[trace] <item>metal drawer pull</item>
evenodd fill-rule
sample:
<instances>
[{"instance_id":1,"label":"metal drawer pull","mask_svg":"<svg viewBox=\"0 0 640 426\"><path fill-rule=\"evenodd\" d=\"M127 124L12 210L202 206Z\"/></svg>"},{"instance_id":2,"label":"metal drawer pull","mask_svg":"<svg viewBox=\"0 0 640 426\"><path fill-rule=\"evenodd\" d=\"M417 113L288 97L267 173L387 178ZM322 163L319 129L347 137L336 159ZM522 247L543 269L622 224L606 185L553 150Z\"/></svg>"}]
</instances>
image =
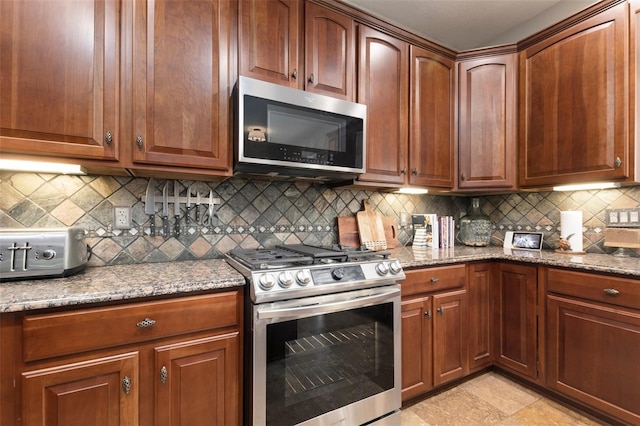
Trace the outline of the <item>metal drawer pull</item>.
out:
<instances>
[{"instance_id":1,"label":"metal drawer pull","mask_svg":"<svg viewBox=\"0 0 640 426\"><path fill-rule=\"evenodd\" d=\"M145 318L144 320L137 323L137 327L142 328L147 328L152 326L157 322L154 320L149 318Z\"/></svg>"},{"instance_id":2,"label":"metal drawer pull","mask_svg":"<svg viewBox=\"0 0 640 426\"><path fill-rule=\"evenodd\" d=\"M439 282L440 279L436 277L433 277L429 280L433 283L435 283Z\"/></svg>"},{"instance_id":3,"label":"metal drawer pull","mask_svg":"<svg viewBox=\"0 0 640 426\"><path fill-rule=\"evenodd\" d=\"M619 291L613 288L606 288L603 290L605 294L611 296L615 296L619 294Z\"/></svg>"},{"instance_id":4,"label":"metal drawer pull","mask_svg":"<svg viewBox=\"0 0 640 426\"><path fill-rule=\"evenodd\" d=\"M165 384L167 382L168 376L168 371L166 367L167 366L162 366L162 368L160 370L160 380L162 384Z\"/></svg>"},{"instance_id":5,"label":"metal drawer pull","mask_svg":"<svg viewBox=\"0 0 640 426\"><path fill-rule=\"evenodd\" d=\"M444 314L444 309L441 305L438 309L437 307L437 311L440 315L441 316L445 315Z\"/></svg>"},{"instance_id":6,"label":"metal drawer pull","mask_svg":"<svg viewBox=\"0 0 640 426\"><path fill-rule=\"evenodd\" d=\"M122 380L122 388L123 392L127 395L130 393L132 385L132 383L131 379L127 376L125 376Z\"/></svg>"}]
</instances>

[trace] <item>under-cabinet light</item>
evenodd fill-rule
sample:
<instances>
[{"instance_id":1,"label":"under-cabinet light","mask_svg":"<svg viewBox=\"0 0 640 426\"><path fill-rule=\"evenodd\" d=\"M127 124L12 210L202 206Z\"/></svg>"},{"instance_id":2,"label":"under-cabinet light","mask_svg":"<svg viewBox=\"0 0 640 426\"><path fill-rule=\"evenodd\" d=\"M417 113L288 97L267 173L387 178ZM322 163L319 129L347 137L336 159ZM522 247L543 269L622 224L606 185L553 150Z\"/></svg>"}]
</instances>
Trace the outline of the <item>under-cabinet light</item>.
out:
<instances>
[{"instance_id":1,"label":"under-cabinet light","mask_svg":"<svg viewBox=\"0 0 640 426\"><path fill-rule=\"evenodd\" d=\"M575 184L571 185L555 186L553 188L554 191L575 191L584 190L605 189L609 189L621 187L620 183L610 182L597 182L595 183Z\"/></svg>"},{"instance_id":2,"label":"under-cabinet light","mask_svg":"<svg viewBox=\"0 0 640 426\"><path fill-rule=\"evenodd\" d=\"M426 194L428 193L428 189L411 187L403 187L393 192L404 194L409 194L413 195Z\"/></svg>"},{"instance_id":3,"label":"under-cabinet light","mask_svg":"<svg viewBox=\"0 0 640 426\"><path fill-rule=\"evenodd\" d=\"M80 165L50 162L44 162L20 160L0 159L0 170L21 171L27 172L42 173L65 174L86 175L86 169Z\"/></svg>"}]
</instances>

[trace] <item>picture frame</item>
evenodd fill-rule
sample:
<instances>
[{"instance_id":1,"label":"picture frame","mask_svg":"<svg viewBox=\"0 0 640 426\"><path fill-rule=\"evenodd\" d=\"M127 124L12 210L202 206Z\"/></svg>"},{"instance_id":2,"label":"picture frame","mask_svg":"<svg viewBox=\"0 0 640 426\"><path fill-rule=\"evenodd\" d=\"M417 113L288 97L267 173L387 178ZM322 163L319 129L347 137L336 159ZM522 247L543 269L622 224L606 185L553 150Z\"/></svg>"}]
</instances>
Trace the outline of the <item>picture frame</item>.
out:
<instances>
[{"instance_id":1,"label":"picture frame","mask_svg":"<svg viewBox=\"0 0 640 426\"><path fill-rule=\"evenodd\" d=\"M514 231L513 236L511 242L511 249L526 250L539 251L542 249L543 239L543 232L532 232Z\"/></svg>"}]
</instances>

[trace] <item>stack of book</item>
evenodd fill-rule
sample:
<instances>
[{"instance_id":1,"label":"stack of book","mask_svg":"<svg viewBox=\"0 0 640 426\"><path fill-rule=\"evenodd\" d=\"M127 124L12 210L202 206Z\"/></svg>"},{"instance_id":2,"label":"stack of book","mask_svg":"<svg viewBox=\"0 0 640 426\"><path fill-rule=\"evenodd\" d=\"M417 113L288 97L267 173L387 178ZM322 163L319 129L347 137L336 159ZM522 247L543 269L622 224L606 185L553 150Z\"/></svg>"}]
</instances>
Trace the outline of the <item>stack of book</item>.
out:
<instances>
[{"instance_id":1,"label":"stack of book","mask_svg":"<svg viewBox=\"0 0 640 426\"><path fill-rule=\"evenodd\" d=\"M446 248L453 247L456 236L456 228L455 220L453 220L453 216L439 216L435 214L425 214L425 228L427 231L427 246L435 248Z\"/></svg>"}]
</instances>

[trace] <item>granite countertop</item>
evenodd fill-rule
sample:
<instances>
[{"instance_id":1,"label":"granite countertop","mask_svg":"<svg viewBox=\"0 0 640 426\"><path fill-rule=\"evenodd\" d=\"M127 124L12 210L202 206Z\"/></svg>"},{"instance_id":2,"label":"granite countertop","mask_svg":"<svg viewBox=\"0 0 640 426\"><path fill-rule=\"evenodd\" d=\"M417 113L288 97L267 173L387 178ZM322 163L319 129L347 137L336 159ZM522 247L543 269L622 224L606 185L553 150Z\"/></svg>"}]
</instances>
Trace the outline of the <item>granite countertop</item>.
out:
<instances>
[{"instance_id":1,"label":"granite countertop","mask_svg":"<svg viewBox=\"0 0 640 426\"><path fill-rule=\"evenodd\" d=\"M97 267L91 267L72 277L0 283L0 313L107 302L174 294L186 294L195 292L245 286L245 278L222 259L186 261ZM549 266L554 266L594 272L624 275L640 279L640 258L623 258L602 254L564 254L551 251L523 251L507 254L502 247L486 247L478 248L457 246L451 249L434 250L427 248L402 247L391 250L391 256L399 260L403 268L415 268L484 260L509 260Z\"/></svg>"},{"instance_id":2,"label":"granite countertop","mask_svg":"<svg viewBox=\"0 0 640 426\"><path fill-rule=\"evenodd\" d=\"M245 285L245 278L222 259L201 260L94 267L90 267L78 274L64 278L17 281L0 283L0 313L115 301L174 294L184 294L201 291L240 287Z\"/></svg>"},{"instance_id":3,"label":"granite countertop","mask_svg":"<svg viewBox=\"0 0 640 426\"><path fill-rule=\"evenodd\" d=\"M487 260L504 260L524 262L539 265L563 267L587 271L622 275L626 275L635 278L640 278L640 258L630 257L625 258L604 254L581 254L559 253L548 250L536 251L516 250L512 251L493 246L476 248L463 246L457 246L450 249L440 249L404 247L393 249L390 255L400 261L403 268L413 268L463 262Z\"/></svg>"}]
</instances>

